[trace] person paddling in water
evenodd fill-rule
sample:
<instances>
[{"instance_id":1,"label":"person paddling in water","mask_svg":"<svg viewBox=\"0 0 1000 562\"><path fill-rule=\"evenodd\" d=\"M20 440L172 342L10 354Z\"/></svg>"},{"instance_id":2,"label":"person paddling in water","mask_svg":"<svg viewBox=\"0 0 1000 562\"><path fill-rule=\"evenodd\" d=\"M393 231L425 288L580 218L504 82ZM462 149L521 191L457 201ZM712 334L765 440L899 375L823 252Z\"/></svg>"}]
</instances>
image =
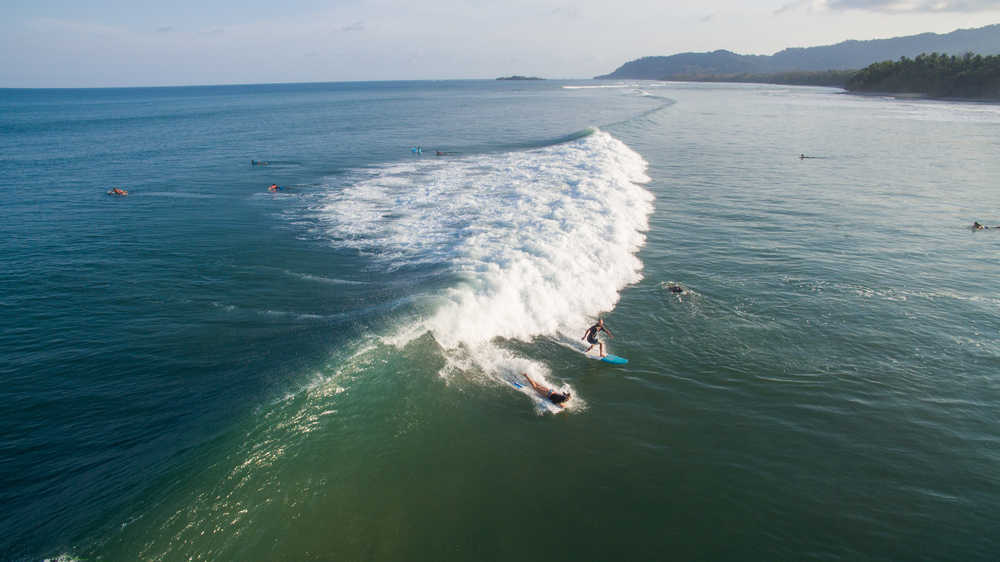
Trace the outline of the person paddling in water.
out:
<instances>
[{"instance_id":1,"label":"person paddling in water","mask_svg":"<svg viewBox=\"0 0 1000 562\"><path fill-rule=\"evenodd\" d=\"M581 339L586 341L590 344L584 353L589 353L595 345L599 346L599 353L601 357L606 357L604 350L603 342L598 337L599 332L604 331L609 337L614 338L613 334L605 327L603 319L598 319L597 323L590 327Z\"/></svg>"},{"instance_id":2,"label":"person paddling in water","mask_svg":"<svg viewBox=\"0 0 1000 562\"><path fill-rule=\"evenodd\" d=\"M554 404L560 407L565 407L564 403L570 399L571 393L567 392L563 393L557 392L547 387L536 383L529 377L527 373L522 373L522 374L536 392Z\"/></svg>"}]
</instances>

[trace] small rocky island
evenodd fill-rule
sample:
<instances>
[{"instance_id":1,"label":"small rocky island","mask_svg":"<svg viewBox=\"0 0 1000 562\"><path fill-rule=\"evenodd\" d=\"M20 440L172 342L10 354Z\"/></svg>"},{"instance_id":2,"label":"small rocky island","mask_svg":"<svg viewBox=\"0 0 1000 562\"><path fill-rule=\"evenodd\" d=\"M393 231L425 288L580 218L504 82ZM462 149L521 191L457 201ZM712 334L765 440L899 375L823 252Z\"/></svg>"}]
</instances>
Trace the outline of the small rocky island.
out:
<instances>
[{"instance_id":1,"label":"small rocky island","mask_svg":"<svg viewBox=\"0 0 1000 562\"><path fill-rule=\"evenodd\" d=\"M542 80L544 79L539 77L516 75L501 77L496 78L496 80Z\"/></svg>"}]
</instances>

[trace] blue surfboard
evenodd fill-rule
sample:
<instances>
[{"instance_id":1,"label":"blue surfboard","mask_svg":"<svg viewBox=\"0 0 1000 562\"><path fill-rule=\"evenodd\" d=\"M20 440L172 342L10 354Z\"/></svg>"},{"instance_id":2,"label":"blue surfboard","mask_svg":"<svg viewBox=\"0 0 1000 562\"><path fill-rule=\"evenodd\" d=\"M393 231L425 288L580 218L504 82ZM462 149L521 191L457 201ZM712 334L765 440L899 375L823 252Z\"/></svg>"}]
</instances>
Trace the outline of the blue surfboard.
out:
<instances>
[{"instance_id":1,"label":"blue surfboard","mask_svg":"<svg viewBox=\"0 0 1000 562\"><path fill-rule=\"evenodd\" d=\"M607 354L604 358L595 353L585 353L584 355L590 359L599 360L607 363L614 364L627 364L628 360L624 358L611 354Z\"/></svg>"}]
</instances>

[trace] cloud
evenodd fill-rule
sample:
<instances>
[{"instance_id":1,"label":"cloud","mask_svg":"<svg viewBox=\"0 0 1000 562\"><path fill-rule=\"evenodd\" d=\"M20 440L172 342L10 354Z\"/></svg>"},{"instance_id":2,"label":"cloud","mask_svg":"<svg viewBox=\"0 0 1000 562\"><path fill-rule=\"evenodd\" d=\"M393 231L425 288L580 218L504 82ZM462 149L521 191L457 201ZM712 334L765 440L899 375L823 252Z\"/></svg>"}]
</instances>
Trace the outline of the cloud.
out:
<instances>
[{"instance_id":1,"label":"cloud","mask_svg":"<svg viewBox=\"0 0 1000 562\"><path fill-rule=\"evenodd\" d=\"M173 31L175 29L171 26L161 26L163 27L158 27L154 30L158 33L168 33Z\"/></svg>"},{"instance_id":2,"label":"cloud","mask_svg":"<svg viewBox=\"0 0 1000 562\"><path fill-rule=\"evenodd\" d=\"M834 10L847 10L851 9L887 12L975 12L995 10L1000 10L1000 1L994 0L826 0L827 7Z\"/></svg>"},{"instance_id":3,"label":"cloud","mask_svg":"<svg viewBox=\"0 0 1000 562\"><path fill-rule=\"evenodd\" d=\"M776 15L796 10L801 8L806 9L811 11L815 4L821 4L824 2L817 2L814 0L796 0L796 1L786 4L777 9L773 13Z\"/></svg>"},{"instance_id":4,"label":"cloud","mask_svg":"<svg viewBox=\"0 0 1000 562\"><path fill-rule=\"evenodd\" d=\"M365 30L365 23L359 20L352 23L353 24L345 25L339 29L343 32L356 32Z\"/></svg>"},{"instance_id":5,"label":"cloud","mask_svg":"<svg viewBox=\"0 0 1000 562\"><path fill-rule=\"evenodd\" d=\"M569 4L562 6L557 6L550 11L550 15L562 17L568 20L579 20L583 15L580 8L574 4Z\"/></svg>"},{"instance_id":6,"label":"cloud","mask_svg":"<svg viewBox=\"0 0 1000 562\"><path fill-rule=\"evenodd\" d=\"M968 13L990 11L1000 11L1000 0L796 0L777 9L774 13L778 14L799 9L814 10L841 11L855 10L860 11L888 13Z\"/></svg>"}]
</instances>

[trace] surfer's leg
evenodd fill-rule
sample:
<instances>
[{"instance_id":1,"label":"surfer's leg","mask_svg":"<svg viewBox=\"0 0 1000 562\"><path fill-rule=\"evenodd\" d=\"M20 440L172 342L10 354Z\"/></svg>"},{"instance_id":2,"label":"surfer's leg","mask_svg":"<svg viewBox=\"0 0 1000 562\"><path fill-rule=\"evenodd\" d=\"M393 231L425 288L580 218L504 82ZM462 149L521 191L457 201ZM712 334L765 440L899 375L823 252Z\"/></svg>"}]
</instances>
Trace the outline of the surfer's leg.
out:
<instances>
[{"instance_id":1,"label":"surfer's leg","mask_svg":"<svg viewBox=\"0 0 1000 562\"><path fill-rule=\"evenodd\" d=\"M522 375L529 383L533 389L542 394L546 396L548 389L542 385L539 384L532 380L526 373L522 373Z\"/></svg>"},{"instance_id":2,"label":"surfer's leg","mask_svg":"<svg viewBox=\"0 0 1000 562\"><path fill-rule=\"evenodd\" d=\"M605 357L606 355L604 351L603 344L603 342L601 342L597 345L599 345L600 355L601 357Z\"/></svg>"}]
</instances>

